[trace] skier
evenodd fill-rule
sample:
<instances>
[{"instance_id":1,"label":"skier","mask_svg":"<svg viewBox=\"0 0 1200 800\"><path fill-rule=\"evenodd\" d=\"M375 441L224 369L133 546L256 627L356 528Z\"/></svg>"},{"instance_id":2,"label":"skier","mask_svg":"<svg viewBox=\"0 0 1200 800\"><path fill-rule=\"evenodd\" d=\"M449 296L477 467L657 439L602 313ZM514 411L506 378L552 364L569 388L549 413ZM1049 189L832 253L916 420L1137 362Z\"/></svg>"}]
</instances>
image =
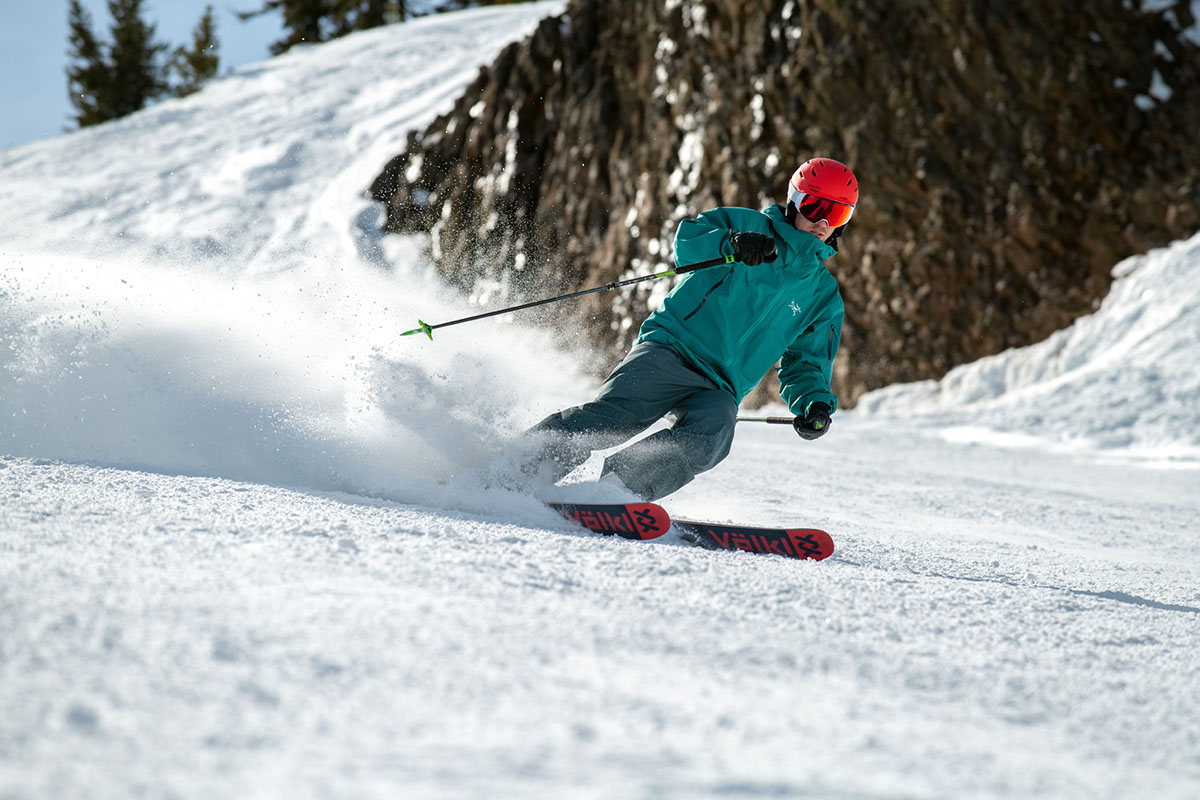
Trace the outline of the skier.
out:
<instances>
[{"instance_id":1,"label":"skier","mask_svg":"<svg viewBox=\"0 0 1200 800\"><path fill-rule=\"evenodd\" d=\"M675 263L681 266L723 255L735 257L735 263L689 272L642 325L635 345L607 379L593 401L552 414L526 433L529 454L522 469L549 482L557 481L588 458L592 451L615 447L632 439L669 413L673 424L605 458L601 477L648 501L669 495L728 456L740 402L778 361L781 395L795 416L794 429L805 440L817 439L827 431L838 401L830 388L832 365L840 340L844 311L837 282L821 262L837 252L836 244L858 201L857 181L848 166L826 157L805 161L790 178L786 206L772 205L764 211L722 206L681 222L675 238Z\"/></svg>"}]
</instances>

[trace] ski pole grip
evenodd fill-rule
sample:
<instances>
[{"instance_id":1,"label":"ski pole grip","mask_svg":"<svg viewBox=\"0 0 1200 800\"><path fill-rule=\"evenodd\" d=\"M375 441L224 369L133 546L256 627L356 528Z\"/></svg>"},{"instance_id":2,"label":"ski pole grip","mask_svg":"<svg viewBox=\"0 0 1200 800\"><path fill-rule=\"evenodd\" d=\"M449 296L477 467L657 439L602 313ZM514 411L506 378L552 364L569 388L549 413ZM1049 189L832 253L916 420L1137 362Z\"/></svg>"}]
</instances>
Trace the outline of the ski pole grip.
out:
<instances>
[{"instance_id":1,"label":"ski pole grip","mask_svg":"<svg viewBox=\"0 0 1200 800\"><path fill-rule=\"evenodd\" d=\"M674 271L677 274L683 274L718 265L735 263L736 259L734 255L724 255L714 259L676 267Z\"/></svg>"}]
</instances>

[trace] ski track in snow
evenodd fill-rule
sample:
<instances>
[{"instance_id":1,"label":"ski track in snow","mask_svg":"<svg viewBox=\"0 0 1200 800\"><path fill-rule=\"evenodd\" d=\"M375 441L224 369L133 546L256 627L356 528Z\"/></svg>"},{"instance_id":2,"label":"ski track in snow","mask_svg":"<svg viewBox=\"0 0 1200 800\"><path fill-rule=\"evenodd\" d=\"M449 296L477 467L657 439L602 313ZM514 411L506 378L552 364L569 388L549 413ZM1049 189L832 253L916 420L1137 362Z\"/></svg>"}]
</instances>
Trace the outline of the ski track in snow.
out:
<instances>
[{"instance_id":1,"label":"ski track in snow","mask_svg":"<svg viewBox=\"0 0 1200 800\"><path fill-rule=\"evenodd\" d=\"M774 426L744 426L727 461L663 503L680 517L824 527L839 549L820 564L597 537L575 528L530 498L489 487L481 471L517 429L593 390L552 337L504 319L446 330L433 342L396 338L417 319L446 320L476 310L434 280L416 239L380 239L377 209L361 193L383 164L452 100L498 50L562 6L545 2L432 17L288 53L124 120L0 154L0 797L458 797L1185 798L1200 796L1200 546L1200 324L1197 238L1125 262L1102 309L1042 343L959 368L942 381L887 388L838 418L828 437L809 444Z\"/></svg>"}]
</instances>

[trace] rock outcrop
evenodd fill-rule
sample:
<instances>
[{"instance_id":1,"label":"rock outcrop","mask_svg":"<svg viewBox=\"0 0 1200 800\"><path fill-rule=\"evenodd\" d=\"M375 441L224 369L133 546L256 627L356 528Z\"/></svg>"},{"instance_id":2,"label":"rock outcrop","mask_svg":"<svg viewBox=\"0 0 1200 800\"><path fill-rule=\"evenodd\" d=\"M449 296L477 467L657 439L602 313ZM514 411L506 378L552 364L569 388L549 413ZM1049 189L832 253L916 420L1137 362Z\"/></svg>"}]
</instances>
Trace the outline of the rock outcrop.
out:
<instances>
[{"instance_id":1,"label":"rock outcrop","mask_svg":"<svg viewBox=\"0 0 1200 800\"><path fill-rule=\"evenodd\" d=\"M1200 25L1189 3L1013 0L1000 4L955 0L574 0L563 17L545 20L528 40L510 47L480 75L451 112L411 139L371 188L386 207L389 232L431 231L433 254L445 277L487 304L570 290L667 267L677 220L717 205L760 207L780 201L794 166L813 153L839 158L854 167L864 194L839 254L827 264L842 284L848 316L835 384L847 405L863 391L893 382L938 376L958 363L1039 340L1095 308L1109 287L1111 267L1121 259L1200 229ZM591 295L560 311L575 319L610 364L670 285L654 282L626 292Z\"/></svg>"}]
</instances>

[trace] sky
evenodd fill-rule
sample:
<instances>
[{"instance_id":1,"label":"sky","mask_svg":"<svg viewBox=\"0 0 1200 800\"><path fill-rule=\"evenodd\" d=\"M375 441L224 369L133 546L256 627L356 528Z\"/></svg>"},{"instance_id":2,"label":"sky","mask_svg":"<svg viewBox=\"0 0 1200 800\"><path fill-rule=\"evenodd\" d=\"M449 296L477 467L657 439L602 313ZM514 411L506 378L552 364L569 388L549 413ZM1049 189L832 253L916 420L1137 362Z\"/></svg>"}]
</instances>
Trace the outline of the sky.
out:
<instances>
[{"instance_id":1,"label":"sky","mask_svg":"<svg viewBox=\"0 0 1200 800\"><path fill-rule=\"evenodd\" d=\"M75 128L66 82L68 0L25 2L21 0L0 0L0 149L59 135ZM235 12L260 9L262 0L146 0L144 17L156 24L158 38L173 46L190 44L191 36L207 5L212 4L216 18L222 72L231 67L259 61L269 57L269 45L281 36L280 14L274 13L244 23L238 20ZM83 5L91 13L93 28L101 39L108 40L111 21L105 0L84 0Z\"/></svg>"}]
</instances>

